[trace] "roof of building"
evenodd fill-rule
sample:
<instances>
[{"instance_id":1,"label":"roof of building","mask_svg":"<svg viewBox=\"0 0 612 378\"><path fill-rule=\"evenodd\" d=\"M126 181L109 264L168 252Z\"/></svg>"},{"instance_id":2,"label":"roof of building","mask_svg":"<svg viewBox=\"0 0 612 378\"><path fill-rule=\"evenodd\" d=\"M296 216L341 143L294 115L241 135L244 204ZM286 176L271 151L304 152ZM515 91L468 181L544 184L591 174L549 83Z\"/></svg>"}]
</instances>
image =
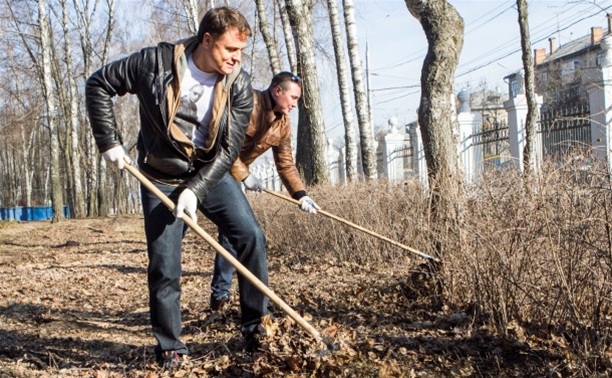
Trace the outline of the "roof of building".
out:
<instances>
[{"instance_id":1,"label":"roof of building","mask_svg":"<svg viewBox=\"0 0 612 378\"><path fill-rule=\"evenodd\" d=\"M600 42L594 43L596 44L591 44L591 33L571 41L561 46L553 53L547 56L540 64L542 64L557 60L564 57L577 54L577 53L588 50L600 44ZM601 36L606 38L606 35Z\"/></svg>"}]
</instances>

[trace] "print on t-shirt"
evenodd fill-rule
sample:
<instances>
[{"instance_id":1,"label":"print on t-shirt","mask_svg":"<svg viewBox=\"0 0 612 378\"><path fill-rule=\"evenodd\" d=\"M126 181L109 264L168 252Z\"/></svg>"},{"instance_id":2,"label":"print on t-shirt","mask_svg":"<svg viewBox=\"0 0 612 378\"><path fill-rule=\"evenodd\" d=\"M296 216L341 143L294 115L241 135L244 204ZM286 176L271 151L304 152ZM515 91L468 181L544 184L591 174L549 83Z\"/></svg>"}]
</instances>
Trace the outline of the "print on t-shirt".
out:
<instances>
[{"instance_id":1,"label":"print on t-shirt","mask_svg":"<svg viewBox=\"0 0 612 378\"><path fill-rule=\"evenodd\" d=\"M214 98L214 89L219 73L207 73L200 70L196 67L191 57L188 60L187 68L181 80L181 100L175 118L175 123L194 144L197 147L204 147L208 134L208 129L212 116L212 106Z\"/></svg>"}]
</instances>

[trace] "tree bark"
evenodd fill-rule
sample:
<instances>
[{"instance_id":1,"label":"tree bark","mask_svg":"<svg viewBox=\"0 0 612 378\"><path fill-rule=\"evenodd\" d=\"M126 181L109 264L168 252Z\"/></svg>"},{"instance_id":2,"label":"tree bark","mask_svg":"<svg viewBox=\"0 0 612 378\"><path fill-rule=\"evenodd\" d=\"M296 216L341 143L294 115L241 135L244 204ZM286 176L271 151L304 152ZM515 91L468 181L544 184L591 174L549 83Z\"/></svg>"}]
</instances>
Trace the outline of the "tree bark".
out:
<instances>
[{"instance_id":1,"label":"tree bark","mask_svg":"<svg viewBox=\"0 0 612 378\"><path fill-rule=\"evenodd\" d=\"M50 169L51 191L51 201L54 213L52 218L52 222L56 222L63 219L63 201L62 188L59 170L60 165L59 158L60 151L59 150L58 130L56 117L57 109L52 83L51 60L51 51L53 43L47 13L47 4L45 0L38 0L39 22L42 59L40 68L42 75L42 84L46 105L47 119L50 141Z\"/></svg>"},{"instance_id":2,"label":"tree bark","mask_svg":"<svg viewBox=\"0 0 612 378\"><path fill-rule=\"evenodd\" d=\"M293 30L287 13L287 9L285 0L278 0L279 10L281 21L282 26L285 38L286 47L288 60L291 68L291 72L296 73L298 68L297 67L297 54L295 44L295 39Z\"/></svg>"},{"instance_id":3,"label":"tree bark","mask_svg":"<svg viewBox=\"0 0 612 378\"><path fill-rule=\"evenodd\" d=\"M365 178L369 180L375 180L377 176L376 157L373 136L373 126L371 123L370 115L364 83L363 76L364 78L359 50L357 30L354 12L353 0L343 0L345 24L348 49L349 56L352 74L353 88L355 96L355 104L360 134L360 141L362 165Z\"/></svg>"},{"instance_id":4,"label":"tree bark","mask_svg":"<svg viewBox=\"0 0 612 378\"><path fill-rule=\"evenodd\" d=\"M273 37L269 32L267 19L266 8L263 0L255 0L257 8L257 13L259 21L259 28L263 38L268 54L270 62L271 69L273 74L276 74L282 71L277 47L275 41Z\"/></svg>"},{"instance_id":5,"label":"tree bark","mask_svg":"<svg viewBox=\"0 0 612 378\"><path fill-rule=\"evenodd\" d=\"M463 197L462 177L459 169L457 144L458 126L454 111L454 76L463 44L464 23L457 11L445 0L406 0L406 4L410 12L421 24L428 41L428 49L424 62L421 75L421 98L418 114L418 120L422 135L428 171L432 202L433 233L435 237L434 251L441 260L446 251L461 248L461 236L459 222L462 211Z\"/></svg>"},{"instance_id":6,"label":"tree bark","mask_svg":"<svg viewBox=\"0 0 612 378\"><path fill-rule=\"evenodd\" d=\"M339 15L337 4L337 0L327 0L328 7L336 65L336 69L339 88L340 100L344 123L345 135L345 156L347 181L352 182L358 180L357 169L357 155L353 115L351 105L348 81L347 76L347 69L345 61L345 51L343 47Z\"/></svg>"},{"instance_id":7,"label":"tree bark","mask_svg":"<svg viewBox=\"0 0 612 378\"><path fill-rule=\"evenodd\" d=\"M90 0L85 0L81 6L78 1L74 1L77 29L79 36L83 62L83 74L86 79L92 74L93 57L94 49L92 44L93 40L92 31L92 21L96 7L90 11ZM85 187L85 194L86 212L88 216L98 216L98 198L97 194L98 182L98 171L99 167L98 160L98 153L92 133L89 131L85 133L85 178L86 182ZM112 23L109 20L108 26ZM110 20L112 16L108 15Z\"/></svg>"},{"instance_id":8,"label":"tree bark","mask_svg":"<svg viewBox=\"0 0 612 378\"><path fill-rule=\"evenodd\" d=\"M518 20L521 38L522 60L524 71L525 93L527 104L527 112L525 126L525 146L523 152L523 170L526 176L528 176L535 171L536 160L535 151L535 144L537 116L538 111L535 90L535 80L534 63L532 59L528 17L528 5L526 0L517 0Z\"/></svg>"},{"instance_id":9,"label":"tree bark","mask_svg":"<svg viewBox=\"0 0 612 378\"><path fill-rule=\"evenodd\" d=\"M296 155L296 165L308 185L329 183L329 172L326 160L327 140L325 134L325 128L323 120L313 44L313 35L311 27L311 12L309 6L304 5L303 0L286 0L287 9L290 22L297 32L298 62L298 72L302 79L302 96L299 102L299 112L298 139Z\"/></svg>"},{"instance_id":10,"label":"tree bark","mask_svg":"<svg viewBox=\"0 0 612 378\"><path fill-rule=\"evenodd\" d=\"M61 0L60 2L62 9L62 26L64 38L64 47L66 70L66 78L68 82L68 99L70 106L68 117L69 117L69 127L71 148L67 150L68 158L70 160L72 169L67 174L71 176L73 199L71 206L74 217L81 217L85 216L83 188L81 177L82 173L81 168L81 154L79 132L79 109L78 92L74 75L74 66L72 58L72 44L69 32L69 21L66 0Z\"/></svg>"},{"instance_id":11,"label":"tree bark","mask_svg":"<svg viewBox=\"0 0 612 378\"><path fill-rule=\"evenodd\" d=\"M183 0L183 7L186 13L187 17L187 21L188 31L190 35L196 35L198 30L200 19L198 9L198 4L196 0Z\"/></svg>"}]
</instances>

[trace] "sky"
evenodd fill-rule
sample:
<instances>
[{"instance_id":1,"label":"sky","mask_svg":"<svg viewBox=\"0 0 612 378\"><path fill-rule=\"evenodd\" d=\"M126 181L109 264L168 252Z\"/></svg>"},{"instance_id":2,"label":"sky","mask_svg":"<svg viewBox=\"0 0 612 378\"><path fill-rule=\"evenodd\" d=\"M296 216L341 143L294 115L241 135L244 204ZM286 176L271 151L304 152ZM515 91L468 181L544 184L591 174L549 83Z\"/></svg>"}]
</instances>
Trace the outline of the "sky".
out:
<instances>
[{"instance_id":1,"label":"sky","mask_svg":"<svg viewBox=\"0 0 612 378\"><path fill-rule=\"evenodd\" d=\"M420 95L420 73L427 46L425 35L419 22L409 13L404 0L354 0L359 37L360 48L365 70L367 44L374 122L376 128L387 127L389 118L395 117L401 125L415 121ZM503 94L508 92L504 77L522 68L516 0L447 0L463 18L465 24L463 48L455 78L455 92L465 89L470 92L480 90L483 85L492 90L498 89ZM606 11L612 11L612 0L560 0L556 1L528 0L530 33L532 48L544 48L549 52L549 37L556 37L560 46L574 39L589 34L591 26L601 26L607 31ZM325 88L326 93L322 94L328 137L334 139L343 136L342 116L336 88Z\"/></svg>"}]
</instances>

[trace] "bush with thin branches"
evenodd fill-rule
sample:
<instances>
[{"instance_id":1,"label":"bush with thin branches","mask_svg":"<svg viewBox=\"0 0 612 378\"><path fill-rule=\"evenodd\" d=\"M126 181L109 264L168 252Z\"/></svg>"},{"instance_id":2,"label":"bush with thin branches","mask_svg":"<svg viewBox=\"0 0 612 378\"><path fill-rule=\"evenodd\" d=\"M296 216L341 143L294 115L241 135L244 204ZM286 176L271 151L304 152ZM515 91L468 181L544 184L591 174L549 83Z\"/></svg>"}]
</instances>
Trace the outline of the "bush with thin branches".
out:
<instances>
[{"instance_id":1,"label":"bush with thin branches","mask_svg":"<svg viewBox=\"0 0 612 378\"><path fill-rule=\"evenodd\" d=\"M568 159L569 163L544 166L536 178L527 181L514 170L498 170L484 173L477 185L468 188L464 218L459 220L462 232L462 246L455 251L446 251L438 279L442 282L444 304L452 311L470 309L475 319L506 335L513 336L518 326L526 333L552 338L567 345L583 372L599 370L607 363L611 342L612 310L612 184L606 169L595 165L576 164L581 159ZM407 275L424 267L424 260L402 249L329 218L302 213L293 205L265 194L249 196L266 232L271 253L295 252L301 262L316 263L319 259L382 264L407 263ZM414 180L399 185L380 182L333 187L323 186L310 189L310 194L326 211L406 245L429 254L433 253L429 194Z\"/></svg>"}]
</instances>

